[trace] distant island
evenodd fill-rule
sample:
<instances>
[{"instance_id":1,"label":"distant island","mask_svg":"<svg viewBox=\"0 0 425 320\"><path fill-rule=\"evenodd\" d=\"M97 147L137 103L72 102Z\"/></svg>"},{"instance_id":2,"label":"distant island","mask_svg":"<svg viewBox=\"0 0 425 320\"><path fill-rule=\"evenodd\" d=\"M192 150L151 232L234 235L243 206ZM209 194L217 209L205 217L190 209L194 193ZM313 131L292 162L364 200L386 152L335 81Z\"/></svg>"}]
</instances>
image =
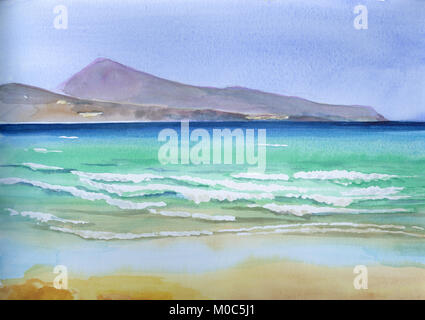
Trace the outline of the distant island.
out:
<instances>
[{"instance_id":1,"label":"distant island","mask_svg":"<svg viewBox=\"0 0 425 320\"><path fill-rule=\"evenodd\" d=\"M98 122L133 121L137 122L190 120L191 121L241 121L264 120L308 121L352 121L366 122L387 121L371 107L322 104L295 97L281 95L240 87L219 88L194 86L163 79L134 69L105 58L99 58L61 84L55 92L24 84L12 83L0 85L0 121L4 123L27 122Z\"/></svg>"}]
</instances>

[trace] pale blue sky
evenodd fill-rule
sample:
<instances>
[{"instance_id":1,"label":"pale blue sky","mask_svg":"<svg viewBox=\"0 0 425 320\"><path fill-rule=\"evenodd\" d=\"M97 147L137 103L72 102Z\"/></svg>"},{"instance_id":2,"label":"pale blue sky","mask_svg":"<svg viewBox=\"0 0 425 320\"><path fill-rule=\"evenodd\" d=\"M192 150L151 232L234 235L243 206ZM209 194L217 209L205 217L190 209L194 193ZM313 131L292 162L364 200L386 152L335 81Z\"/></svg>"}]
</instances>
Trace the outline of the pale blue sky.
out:
<instances>
[{"instance_id":1,"label":"pale blue sky","mask_svg":"<svg viewBox=\"0 0 425 320\"><path fill-rule=\"evenodd\" d=\"M237 85L283 94L303 97L314 101L339 104L370 105L392 120L421 118L425 120L425 0L215 0L101 0L0 0L0 83L17 82L53 89L63 81L98 57L107 57L140 70L165 78L190 84L221 87ZM357 30L353 27L354 7L359 4L367 5L369 13L369 29ZM67 30L57 30L53 27L54 7L62 4L68 7L69 23Z\"/></svg>"}]
</instances>

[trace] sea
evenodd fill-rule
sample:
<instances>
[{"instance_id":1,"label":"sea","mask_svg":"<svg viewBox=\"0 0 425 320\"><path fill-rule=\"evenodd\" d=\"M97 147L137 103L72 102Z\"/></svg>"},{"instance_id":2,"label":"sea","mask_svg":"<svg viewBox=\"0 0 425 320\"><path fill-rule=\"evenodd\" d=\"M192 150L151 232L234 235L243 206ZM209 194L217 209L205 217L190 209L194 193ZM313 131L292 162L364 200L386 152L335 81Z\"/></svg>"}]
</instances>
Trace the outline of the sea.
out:
<instances>
[{"instance_id":1,"label":"sea","mask_svg":"<svg viewBox=\"0 0 425 320\"><path fill-rule=\"evenodd\" d=\"M247 163L192 163L162 163L157 155L165 143L158 138L162 130L174 130L179 136L178 149L182 146L179 123L0 124L0 279L18 278L35 265L63 265L76 274L106 274L120 270L136 270L150 272L180 272L197 273L229 268L250 259L286 259L328 266L381 265L425 267L425 123L384 122L380 123L339 123L268 121L247 122L190 122L189 130L204 129L212 138L214 129L240 129L244 132L266 130L265 168L258 172L255 165ZM190 141L187 147L192 148L199 141ZM213 158L214 143L208 143Z\"/></svg>"}]
</instances>

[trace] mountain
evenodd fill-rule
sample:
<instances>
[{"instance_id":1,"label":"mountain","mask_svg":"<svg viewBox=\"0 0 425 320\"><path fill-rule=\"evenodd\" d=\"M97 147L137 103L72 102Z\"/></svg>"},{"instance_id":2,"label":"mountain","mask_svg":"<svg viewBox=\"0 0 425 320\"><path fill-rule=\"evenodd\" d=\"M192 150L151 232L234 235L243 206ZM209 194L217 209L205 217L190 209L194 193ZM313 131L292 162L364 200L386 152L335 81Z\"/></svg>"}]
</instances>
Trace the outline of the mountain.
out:
<instances>
[{"instance_id":1,"label":"mountain","mask_svg":"<svg viewBox=\"0 0 425 320\"><path fill-rule=\"evenodd\" d=\"M291 97L239 87L219 88L192 86L160 78L131 68L107 59L97 59L60 85L56 93L28 85L12 83L0 85L0 122L98 122L121 121L178 121L182 120L201 121L241 121L274 119L279 120L306 121L385 121L386 119L370 107L320 104L296 97Z\"/></svg>"},{"instance_id":2,"label":"mountain","mask_svg":"<svg viewBox=\"0 0 425 320\"><path fill-rule=\"evenodd\" d=\"M43 89L25 85L12 83L0 86L0 121L9 123L18 122L101 122L124 121L177 121L189 119L195 121L242 121L247 120L246 116L242 114L205 109L201 110L183 109L169 108L161 106L124 103L119 103L81 99L51 92Z\"/></svg>"},{"instance_id":3,"label":"mountain","mask_svg":"<svg viewBox=\"0 0 425 320\"><path fill-rule=\"evenodd\" d=\"M241 113L255 116L268 115L275 115L293 120L363 121L381 121L386 119L372 108L360 106L345 106L316 103L303 99L275 94L239 87L219 88L192 86L160 78L128 67L108 59L99 58L66 81L60 87L60 91L68 95L88 99L95 99L118 102L152 104L178 108L201 109L211 109L229 112Z\"/></svg>"}]
</instances>

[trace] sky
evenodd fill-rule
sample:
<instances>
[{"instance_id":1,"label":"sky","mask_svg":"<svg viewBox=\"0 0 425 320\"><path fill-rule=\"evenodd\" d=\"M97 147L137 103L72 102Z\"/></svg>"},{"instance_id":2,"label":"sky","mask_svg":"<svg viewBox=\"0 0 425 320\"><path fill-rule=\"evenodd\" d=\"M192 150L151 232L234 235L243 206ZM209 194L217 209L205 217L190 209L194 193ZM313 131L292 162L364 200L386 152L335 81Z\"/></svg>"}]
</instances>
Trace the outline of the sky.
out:
<instances>
[{"instance_id":1,"label":"sky","mask_svg":"<svg viewBox=\"0 0 425 320\"><path fill-rule=\"evenodd\" d=\"M60 84L98 57L105 57L157 76L188 84L219 87L240 86L292 96L297 96L324 103L371 106L390 120L425 120L425 0L179 0L0 0L0 84L18 82L53 90ZM353 22L357 15L353 9L358 5L366 6L368 13L368 29L357 30ZM54 8L59 5L67 7L68 21L67 29L56 29L54 25L55 13Z\"/></svg>"}]
</instances>

